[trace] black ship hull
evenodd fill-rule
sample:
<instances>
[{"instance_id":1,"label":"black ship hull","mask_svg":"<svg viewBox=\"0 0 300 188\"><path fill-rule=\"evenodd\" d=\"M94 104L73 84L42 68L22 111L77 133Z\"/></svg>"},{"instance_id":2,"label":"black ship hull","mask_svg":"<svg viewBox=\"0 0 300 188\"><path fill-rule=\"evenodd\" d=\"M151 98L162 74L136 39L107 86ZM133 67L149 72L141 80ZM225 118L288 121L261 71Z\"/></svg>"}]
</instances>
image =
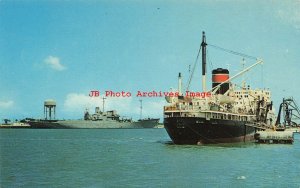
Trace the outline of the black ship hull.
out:
<instances>
[{"instance_id":1,"label":"black ship hull","mask_svg":"<svg viewBox=\"0 0 300 188\"><path fill-rule=\"evenodd\" d=\"M243 142L254 141L254 135L256 131L256 127L250 126L244 121L227 120L215 119L206 120L205 118L189 117L169 117L164 119L164 126L167 132L172 140L175 144L211 144L224 143Z\"/></svg>"}]
</instances>

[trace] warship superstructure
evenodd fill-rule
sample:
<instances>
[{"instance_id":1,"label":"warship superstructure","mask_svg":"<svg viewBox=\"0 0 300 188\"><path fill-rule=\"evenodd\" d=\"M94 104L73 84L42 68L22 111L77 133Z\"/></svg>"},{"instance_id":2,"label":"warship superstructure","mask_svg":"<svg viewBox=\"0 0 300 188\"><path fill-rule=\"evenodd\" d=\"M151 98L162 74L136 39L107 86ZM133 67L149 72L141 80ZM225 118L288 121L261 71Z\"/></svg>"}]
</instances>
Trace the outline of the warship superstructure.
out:
<instances>
[{"instance_id":1,"label":"warship superstructure","mask_svg":"<svg viewBox=\"0 0 300 188\"><path fill-rule=\"evenodd\" d=\"M231 82L232 80L248 71L255 66L263 62L260 58L252 65L231 78L227 69L220 68L212 70L212 88L206 91L206 47L207 45L204 31L203 33L201 46L202 52L202 82L203 92L199 94L189 95L189 91L182 93L181 88L181 75L179 72L178 83L178 87L179 97L165 97L170 104L164 107L164 126L172 141L176 144L209 144L239 142L254 141L254 135L256 131L263 130L272 126L275 122L275 116L271 99L271 92L267 89L252 89L244 83L239 87Z\"/></svg>"}]
</instances>

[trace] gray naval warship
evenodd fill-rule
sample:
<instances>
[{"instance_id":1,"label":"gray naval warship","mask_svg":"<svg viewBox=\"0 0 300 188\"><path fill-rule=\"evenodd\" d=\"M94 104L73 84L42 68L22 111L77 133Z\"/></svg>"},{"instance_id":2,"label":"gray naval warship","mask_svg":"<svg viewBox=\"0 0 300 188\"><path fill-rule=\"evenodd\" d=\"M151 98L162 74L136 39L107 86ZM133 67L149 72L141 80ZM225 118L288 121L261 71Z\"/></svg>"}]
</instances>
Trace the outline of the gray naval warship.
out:
<instances>
[{"instance_id":1,"label":"gray naval warship","mask_svg":"<svg viewBox=\"0 0 300 188\"><path fill-rule=\"evenodd\" d=\"M132 128L156 128L159 122L159 118L153 118L139 119L138 121L134 121L128 118L121 118L119 114L114 110L103 112L105 111L101 111L99 107L95 107L95 114L90 114L87 109L84 114L84 118L76 120L55 120L55 114L56 102L53 100L46 100L44 104L44 111L45 119L36 119L26 118L25 121L29 124L31 128L35 128L62 129L86 129L90 128L94 129L103 128L123 128L127 129Z\"/></svg>"}]
</instances>

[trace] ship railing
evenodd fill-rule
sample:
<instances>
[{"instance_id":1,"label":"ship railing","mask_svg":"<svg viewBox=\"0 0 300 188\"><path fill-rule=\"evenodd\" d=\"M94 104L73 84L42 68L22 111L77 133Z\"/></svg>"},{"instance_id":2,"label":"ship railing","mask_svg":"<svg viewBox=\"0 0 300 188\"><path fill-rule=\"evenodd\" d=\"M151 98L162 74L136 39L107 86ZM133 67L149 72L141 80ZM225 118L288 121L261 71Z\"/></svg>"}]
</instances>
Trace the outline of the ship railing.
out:
<instances>
[{"instance_id":1,"label":"ship railing","mask_svg":"<svg viewBox=\"0 0 300 188\"><path fill-rule=\"evenodd\" d=\"M173 105L175 106L164 106L164 111L170 111L185 110L191 110L202 109L199 107L192 106L190 105L185 105L177 106Z\"/></svg>"},{"instance_id":2,"label":"ship railing","mask_svg":"<svg viewBox=\"0 0 300 188\"><path fill-rule=\"evenodd\" d=\"M172 111L177 110L176 106L164 106L164 111Z\"/></svg>"}]
</instances>

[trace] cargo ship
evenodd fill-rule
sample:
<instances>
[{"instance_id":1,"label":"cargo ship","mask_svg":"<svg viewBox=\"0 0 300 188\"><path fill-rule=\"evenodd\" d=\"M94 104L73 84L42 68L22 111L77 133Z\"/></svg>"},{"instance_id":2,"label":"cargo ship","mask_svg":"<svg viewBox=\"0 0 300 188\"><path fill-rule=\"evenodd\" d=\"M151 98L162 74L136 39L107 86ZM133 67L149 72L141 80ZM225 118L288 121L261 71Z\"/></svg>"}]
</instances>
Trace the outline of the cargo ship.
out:
<instances>
[{"instance_id":1,"label":"cargo ship","mask_svg":"<svg viewBox=\"0 0 300 188\"><path fill-rule=\"evenodd\" d=\"M103 128L112 129L116 128L117 129L123 128L127 129L134 128L155 128L159 122L159 118L153 118L141 119L137 121L133 121L132 119L126 118L121 118L119 114L114 110L103 112L105 111L101 111L99 107L95 107L95 114L90 114L86 109L83 119L73 120L55 120L55 114L56 102L53 100L46 100L44 103L44 111L45 119L35 119L27 118L23 121L28 123L31 128L35 128L42 129L40 128L55 129L99 129Z\"/></svg>"},{"instance_id":2,"label":"cargo ship","mask_svg":"<svg viewBox=\"0 0 300 188\"><path fill-rule=\"evenodd\" d=\"M208 45L206 41L205 33L203 31L202 41L198 56L202 51L202 86L203 92L193 93L189 92L189 85L192 77L193 71L192 72L186 92L182 93L182 82L180 72L178 78L178 96L174 97L166 97L168 105L164 106L164 126L173 143L178 144L210 144L240 142L254 141L254 135L257 131L264 130L271 127L275 122L275 114L273 108L273 104L271 100L271 92L267 89L252 89L243 81L242 86L235 85L232 81L257 65L264 62L260 59L256 58L256 62L249 67L244 69L234 76L230 77L228 69L219 68L212 70L212 88L206 91L206 49Z\"/></svg>"}]
</instances>

